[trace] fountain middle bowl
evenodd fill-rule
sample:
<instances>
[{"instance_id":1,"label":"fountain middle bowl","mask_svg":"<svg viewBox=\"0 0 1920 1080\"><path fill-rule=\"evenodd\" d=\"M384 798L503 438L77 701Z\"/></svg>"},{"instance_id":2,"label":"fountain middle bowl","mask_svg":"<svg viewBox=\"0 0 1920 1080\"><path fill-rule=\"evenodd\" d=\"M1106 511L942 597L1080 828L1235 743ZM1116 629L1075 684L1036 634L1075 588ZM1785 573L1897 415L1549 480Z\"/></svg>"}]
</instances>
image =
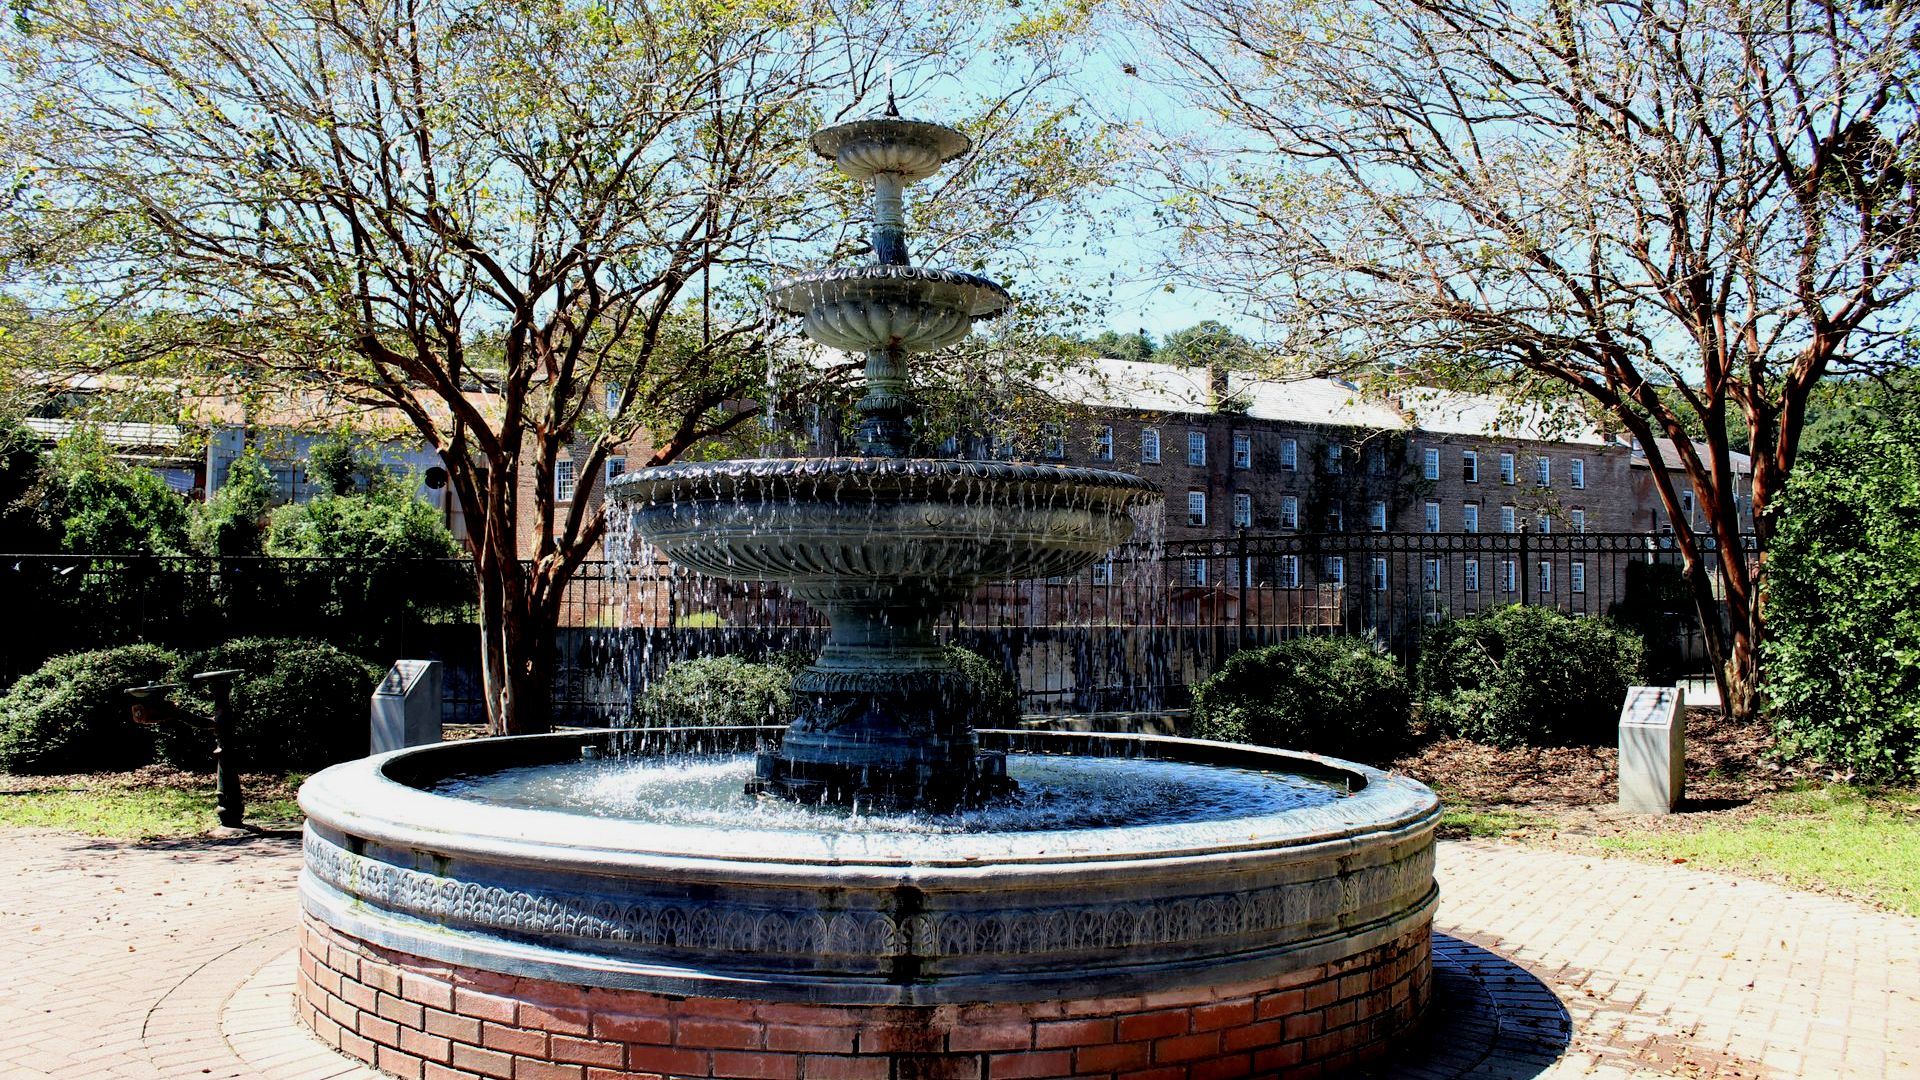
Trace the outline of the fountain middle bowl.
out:
<instances>
[{"instance_id":1,"label":"fountain middle bowl","mask_svg":"<svg viewBox=\"0 0 1920 1080\"><path fill-rule=\"evenodd\" d=\"M631 472L613 482L612 490L633 516L635 531L675 562L718 577L795 583L906 583L933 590L961 590L982 582L1075 573L1130 537L1134 527L1130 511L1159 497L1154 486L1137 476L1110 470L1033 463L883 458L733 459L672 465Z\"/></svg>"}]
</instances>

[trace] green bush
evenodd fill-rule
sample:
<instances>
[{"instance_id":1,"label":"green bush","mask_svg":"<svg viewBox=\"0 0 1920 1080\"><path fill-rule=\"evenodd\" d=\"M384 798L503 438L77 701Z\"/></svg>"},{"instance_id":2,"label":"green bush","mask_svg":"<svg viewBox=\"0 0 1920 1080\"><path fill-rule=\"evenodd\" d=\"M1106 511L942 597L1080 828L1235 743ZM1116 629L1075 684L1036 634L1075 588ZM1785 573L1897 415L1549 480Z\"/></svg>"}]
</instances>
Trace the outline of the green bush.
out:
<instances>
[{"instance_id":1,"label":"green bush","mask_svg":"<svg viewBox=\"0 0 1920 1080\"><path fill-rule=\"evenodd\" d=\"M1636 634L1604 619L1566 615L1549 608L1516 605L1496 608L1469 617L1447 621L1427 631L1416 670L1423 717L1436 730L1499 746L1602 745L1616 739L1618 712L1628 687L1640 677L1645 647Z\"/></svg>"},{"instance_id":2,"label":"green bush","mask_svg":"<svg viewBox=\"0 0 1920 1080\"><path fill-rule=\"evenodd\" d=\"M1194 732L1199 738L1251 743L1375 761L1389 757L1406 739L1410 722L1410 696L1405 676L1395 661L1367 639L1345 636L1312 636L1236 653L1220 670L1193 688Z\"/></svg>"},{"instance_id":3,"label":"green bush","mask_svg":"<svg viewBox=\"0 0 1920 1080\"><path fill-rule=\"evenodd\" d=\"M947 659L971 684L972 711L970 721L975 728L1009 728L1017 726L1021 715L1017 688L1007 674L1003 666L974 651L958 646L947 646L945 651Z\"/></svg>"},{"instance_id":4,"label":"green bush","mask_svg":"<svg viewBox=\"0 0 1920 1080\"><path fill-rule=\"evenodd\" d=\"M177 655L156 646L143 644L55 657L15 683L0 699L0 771L38 774L122 770L150 763L155 746L151 732L132 723L128 687L165 680L178 662Z\"/></svg>"},{"instance_id":5,"label":"green bush","mask_svg":"<svg viewBox=\"0 0 1920 1080\"><path fill-rule=\"evenodd\" d=\"M119 555L180 554L188 551L192 505L151 470L115 458L99 434L82 431L62 440L43 460L40 500L47 526L63 552Z\"/></svg>"},{"instance_id":6,"label":"green bush","mask_svg":"<svg viewBox=\"0 0 1920 1080\"><path fill-rule=\"evenodd\" d=\"M791 690L792 679L815 658L811 653L789 649L758 663L736 656L712 656L675 662L649 684L638 705L639 719L650 726L739 726L789 723L796 709ZM977 727L1010 727L1019 722L1018 694L1001 666L970 650L949 645L945 656L970 683L971 722Z\"/></svg>"},{"instance_id":7,"label":"green bush","mask_svg":"<svg viewBox=\"0 0 1920 1080\"><path fill-rule=\"evenodd\" d=\"M1776 508L1778 526L1768 551L1768 636L1763 647L1766 702L1783 753L1807 756L1875 782L1920 780L1920 606L1914 599L1920 592L1920 409L1909 404L1892 414L1869 418L1872 427L1809 453L1793 474Z\"/></svg>"},{"instance_id":8,"label":"green bush","mask_svg":"<svg viewBox=\"0 0 1920 1080\"><path fill-rule=\"evenodd\" d=\"M232 699L236 715L233 750L242 770L267 772L306 771L367 754L371 691L378 672L359 659L325 642L303 639L246 638L234 640L188 658L174 670L174 681L189 682L189 674L211 670L237 669L243 672L233 682ZM202 722L179 722L160 728L161 755L176 767L202 769L210 765L211 735ZM195 685L175 697L187 709L205 718L213 705L203 686Z\"/></svg>"},{"instance_id":9,"label":"green bush","mask_svg":"<svg viewBox=\"0 0 1920 1080\"><path fill-rule=\"evenodd\" d=\"M639 704L640 719L649 726L744 726L788 723L793 715L791 684L793 673L777 663L758 663L736 656L709 656L675 662L648 684Z\"/></svg>"}]
</instances>

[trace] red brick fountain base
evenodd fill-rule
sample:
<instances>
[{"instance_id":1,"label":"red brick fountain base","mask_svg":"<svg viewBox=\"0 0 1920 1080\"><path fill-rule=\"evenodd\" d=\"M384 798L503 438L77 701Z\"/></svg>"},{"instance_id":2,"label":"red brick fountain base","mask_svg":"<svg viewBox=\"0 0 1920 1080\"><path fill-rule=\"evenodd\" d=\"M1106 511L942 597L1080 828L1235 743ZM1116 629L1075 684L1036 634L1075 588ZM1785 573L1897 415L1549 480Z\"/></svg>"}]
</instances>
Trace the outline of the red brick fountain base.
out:
<instances>
[{"instance_id":1,"label":"red brick fountain base","mask_svg":"<svg viewBox=\"0 0 1920 1080\"><path fill-rule=\"evenodd\" d=\"M303 930L297 1005L304 1021L339 1050L398 1076L428 1080L632 1080L669 1077L764 1078L768 1080L905 1080L909 1078L1098 1077L1146 1080L1320 1075L1370 1060L1419 1019L1431 991L1429 925L1369 951L1273 979L1128 997L963 1006L837 1006L670 996L528 979L438 962L372 946L308 918Z\"/></svg>"}]
</instances>

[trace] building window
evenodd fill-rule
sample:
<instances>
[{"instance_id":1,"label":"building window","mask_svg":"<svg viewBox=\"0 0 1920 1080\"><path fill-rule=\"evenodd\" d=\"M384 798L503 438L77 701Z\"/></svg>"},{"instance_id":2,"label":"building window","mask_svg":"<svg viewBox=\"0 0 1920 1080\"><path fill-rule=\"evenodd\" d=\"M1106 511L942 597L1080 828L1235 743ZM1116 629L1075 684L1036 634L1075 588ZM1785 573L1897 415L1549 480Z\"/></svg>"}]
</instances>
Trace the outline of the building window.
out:
<instances>
[{"instance_id":1,"label":"building window","mask_svg":"<svg viewBox=\"0 0 1920 1080\"><path fill-rule=\"evenodd\" d=\"M1463 531L1467 533L1478 533L1480 529L1479 515L1480 507L1478 503L1464 503L1462 509Z\"/></svg>"},{"instance_id":2,"label":"building window","mask_svg":"<svg viewBox=\"0 0 1920 1080\"><path fill-rule=\"evenodd\" d=\"M576 487L576 465L571 459L562 459L555 463L554 485L556 502L563 503L570 501L574 495Z\"/></svg>"},{"instance_id":3,"label":"building window","mask_svg":"<svg viewBox=\"0 0 1920 1080\"><path fill-rule=\"evenodd\" d=\"M1208 583L1208 563L1204 557L1188 557L1186 561L1186 575L1189 585L1203 586Z\"/></svg>"},{"instance_id":4,"label":"building window","mask_svg":"<svg viewBox=\"0 0 1920 1080\"><path fill-rule=\"evenodd\" d=\"M1502 484L1511 485L1515 483L1516 475L1515 456L1509 452L1502 452L1500 456L1500 476Z\"/></svg>"},{"instance_id":5,"label":"building window","mask_svg":"<svg viewBox=\"0 0 1920 1080\"><path fill-rule=\"evenodd\" d=\"M1437 558L1425 558L1423 562L1423 590L1429 593L1440 591L1442 573L1441 568L1441 560Z\"/></svg>"},{"instance_id":6,"label":"building window","mask_svg":"<svg viewBox=\"0 0 1920 1080\"><path fill-rule=\"evenodd\" d=\"M1573 532L1577 534L1582 534L1586 532L1584 510L1580 508L1573 508L1569 511L1570 525Z\"/></svg>"},{"instance_id":7,"label":"building window","mask_svg":"<svg viewBox=\"0 0 1920 1080\"><path fill-rule=\"evenodd\" d=\"M1205 433L1200 431L1189 431L1187 439L1187 460L1190 467L1202 467L1206 465L1207 461Z\"/></svg>"},{"instance_id":8,"label":"building window","mask_svg":"<svg viewBox=\"0 0 1920 1080\"><path fill-rule=\"evenodd\" d=\"M1386 454L1383 448L1376 447L1367 454L1368 468L1368 473L1373 476L1383 476L1387 473L1386 464Z\"/></svg>"},{"instance_id":9,"label":"building window","mask_svg":"<svg viewBox=\"0 0 1920 1080\"><path fill-rule=\"evenodd\" d=\"M1147 428L1142 430L1140 438L1140 456L1142 463L1158 464L1161 460L1160 451L1160 436L1157 429Z\"/></svg>"},{"instance_id":10,"label":"building window","mask_svg":"<svg viewBox=\"0 0 1920 1080\"><path fill-rule=\"evenodd\" d=\"M626 470L627 460L624 456L611 456L606 459L605 468L606 480L610 482L616 478L624 474Z\"/></svg>"},{"instance_id":11,"label":"building window","mask_svg":"<svg viewBox=\"0 0 1920 1080\"><path fill-rule=\"evenodd\" d=\"M1096 461L1110 462L1114 460L1114 434L1112 426L1104 426L1095 441L1094 450L1094 457Z\"/></svg>"},{"instance_id":12,"label":"building window","mask_svg":"<svg viewBox=\"0 0 1920 1080\"><path fill-rule=\"evenodd\" d=\"M1285 555L1280 557L1280 564L1279 583L1282 587L1291 589L1298 588L1300 583L1299 564L1299 557L1295 555Z\"/></svg>"},{"instance_id":13,"label":"building window","mask_svg":"<svg viewBox=\"0 0 1920 1080\"><path fill-rule=\"evenodd\" d=\"M1423 454L1423 478L1429 480L1438 480L1440 473L1440 452L1438 448L1426 448Z\"/></svg>"},{"instance_id":14,"label":"building window","mask_svg":"<svg viewBox=\"0 0 1920 1080\"><path fill-rule=\"evenodd\" d=\"M1298 501L1297 497L1289 495L1282 498L1281 507L1281 523L1284 529L1298 530Z\"/></svg>"},{"instance_id":15,"label":"building window","mask_svg":"<svg viewBox=\"0 0 1920 1080\"><path fill-rule=\"evenodd\" d=\"M616 416L620 413L621 391L618 387L609 387L604 390L605 406L605 411L608 416Z\"/></svg>"},{"instance_id":16,"label":"building window","mask_svg":"<svg viewBox=\"0 0 1920 1080\"><path fill-rule=\"evenodd\" d=\"M1692 491L1681 491L1681 499L1684 521L1689 528L1693 526L1694 514L1694 496Z\"/></svg>"},{"instance_id":17,"label":"building window","mask_svg":"<svg viewBox=\"0 0 1920 1080\"><path fill-rule=\"evenodd\" d=\"M1340 442L1328 443L1325 449L1325 472L1330 475L1339 475L1343 473L1344 449Z\"/></svg>"},{"instance_id":18,"label":"building window","mask_svg":"<svg viewBox=\"0 0 1920 1080\"><path fill-rule=\"evenodd\" d=\"M1463 564L1463 581L1464 591L1471 593L1477 593L1480 589L1480 562L1478 557L1466 559Z\"/></svg>"},{"instance_id":19,"label":"building window","mask_svg":"<svg viewBox=\"0 0 1920 1080\"><path fill-rule=\"evenodd\" d=\"M1091 582L1095 585L1106 586L1112 584L1114 563L1112 555L1107 555L1091 566Z\"/></svg>"},{"instance_id":20,"label":"building window","mask_svg":"<svg viewBox=\"0 0 1920 1080\"><path fill-rule=\"evenodd\" d=\"M1551 562L1542 561L1538 567L1538 583L1537 594L1543 597L1552 595L1553 589L1553 566Z\"/></svg>"},{"instance_id":21,"label":"building window","mask_svg":"<svg viewBox=\"0 0 1920 1080\"><path fill-rule=\"evenodd\" d=\"M1387 528L1387 502L1380 500L1370 502L1369 511L1369 528L1375 532L1385 532Z\"/></svg>"},{"instance_id":22,"label":"building window","mask_svg":"<svg viewBox=\"0 0 1920 1080\"><path fill-rule=\"evenodd\" d=\"M1503 591L1510 593L1517 591L1517 569L1515 559L1503 559L1500 564L1501 570L1501 586Z\"/></svg>"},{"instance_id":23,"label":"building window","mask_svg":"<svg viewBox=\"0 0 1920 1080\"><path fill-rule=\"evenodd\" d=\"M1289 471L1297 469L1298 450L1297 439L1289 437L1281 439L1280 456L1280 463L1282 468Z\"/></svg>"},{"instance_id":24,"label":"building window","mask_svg":"<svg viewBox=\"0 0 1920 1080\"><path fill-rule=\"evenodd\" d=\"M1552 520L1551 515L1543 511L1536 515L1536 532L1541 535L1549 535L1552 531Z\"/></svg>"},{"instance_id":25,"label":"building window","mask_svg":"<svg viewBox=\"0 0 1920 1080\"><path fill-rule=\"evenodd\" d=\"M1575 489L1585 489L1584 466L1584 459L1576 458L1570 461L1569 468L1569 477L1571 486Z\"/></svg>"},{"instance_id":26,"label":"building window","mask_svg":"<svg viewBox=\"0 0 1920 1080\"><path fill-rule=\"evenodd\" d=\"M1326 518L1327 524L1327 531L1331 533L1339 533L1344 531L1344 520L1343 507L1338 503L1328 506Z\"/></svg>"},{"instance_id":27,"label":"building window","mask_svg":"<svg viewBox=\"0 0 1920 1080\"><path fill-rule=\"evenodd\" d=\"M1441 526L1441 512L1440 503L1433 501L1428 501L1425 505L1425 525L1427 533L1439 533Z\"/></svg>"},{"instance_id":28,"label":"building window","mask_svg":"<svg viewBox=\"0 0 1920 1080\"><path fill-rule=\"evenodd\" d=\"M1238 493L1233 496L1233 525L1237 528L1251 528L1253 515L1251 494Z\"/></svg>"},{"instance_id":29,"label":"building window","mask_svg":"<svg viewBox=\"0 0 1920 1080\"><path fill-rule=\"evenodd\" d=\"M1388 560L1384 557L1377 556L1372 559L1371 568L1371 583L1372 591L1379 592L1385 592L1388 587Z\"/></svg>"},{"instance_id":30,"label":"building window","mask_svg":"<svg viewBox=\"0 0 1920 1080\"><path fill-rule=\"evenodd\" d=\"M1232 438L1232 466L1237 469L1250 469L1252 464L1251 439L1248 433L1233 433Z\"/></svg>"},{"instance_id":31,"label":"building window","mask_svg":"<svg viewBox=\"0 0 1920 1080\"><path fill-rule=\"evenodd\" d=\"M1048 425L1043 428L1043 433L1045 440L1045 455L1048 459L1055 460L1065 459L1066 453L1066 446L1064 434L1058 425Z\"/></svg>"},{"instance_id":32,"label":"building window","mask_svg":"<svg viewBox=\"0 0 1920 1080\"><path fill-rule=\"evenodd\" d=\"M1200 490L1190 490L1188 498L1188 525L1193 526L1206 526L1207 520L1206 493Z\"/></svg>"},{"instance_id":33,"label":"building window","mask_svg":"<svg viewBox=\"0 0 1920 1080\"><path fill-rule=\"evenodd\" d=\"M1476 452L1469 450L1462 453L1462 475L1464 483L1477 483L1478 478L1477 459Z\"/></svg>"},{"instance_id":34,"label":"building window","mask_svg":"<svg viewBox=\"0 0 1920 1080\"><path fill-rule=\"evenodd\" d=\"M1500 518L1502 532L1513 533L1517 531L1517 511L1515 506L1510 504L1501 506Z\"/></svg>"},{"instance_id":35,"label":"building window","mask_svg":"<svg viewBox=\"0 0 1920 1080\"><path fill-rule=\"evenodd\" d=\"M1586 590L1586 564L1582 561L1577 561L1570 564L1569 569L1569 584L1570 592L1576 594L1584 594Z\"/></svg>"},{"instance_id":36,"label":"building window","mask_svg":"<svg viewBox=\"0 0 1920 1080\"><path fill-rule=\"evenodd\" d=\"M1542 456L1536 461L1536 481L1538 486L1545 487L1551 487L1551 463L1549 458Z\"/></svg>"},{"instance_id":37,"label":"building window","mask_svg":"<svg viewBox=\"0 0 1920 1080\"><path fill-rule=\"evenodd\" d=\"M1345 587L1345 561L1344 556L1327 556L1324 566L1325 571L1324 576L1327 583L1337 587Z\"/></svg>"}]
</instances>

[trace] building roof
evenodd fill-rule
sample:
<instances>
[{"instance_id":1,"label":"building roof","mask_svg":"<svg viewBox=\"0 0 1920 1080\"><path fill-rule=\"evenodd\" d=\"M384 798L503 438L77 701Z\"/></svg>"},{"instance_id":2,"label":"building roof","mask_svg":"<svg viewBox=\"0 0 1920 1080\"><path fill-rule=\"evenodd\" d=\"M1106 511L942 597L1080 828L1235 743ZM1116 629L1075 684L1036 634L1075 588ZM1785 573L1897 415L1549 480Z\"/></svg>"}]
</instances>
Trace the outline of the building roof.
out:
<instances>
[{"instance_id":1,"label":"building roof","mask_svg":"<svg viewBox=\"0 0 1920 1080\"><path fill-rule=\"evenodd\" d=\"M62 418L27 417L21 421L28 429L49 442L59 441L84 428L95 430L107 445L118 449L176 451L184 449L185 437L183 430L178 425L134 422L109 422L93 424Z\"/></svg>"},{"instance_id":2,"label":"building roof","mask_svg":"<svg viewBox=\"0 0 1920 1080\"><path fill-rule=\"evenodd\" d=\"M1402 393L1397 405L1343 380L1314 377L1275 379L1244 372L1228 372L1227 399L1234 410L1255 419L1306 424L1605 445L1609 440L1575 408L1516 403L1497 396L1421 387ZM1046 389L1058 398L1088 407L1179 414L1203 414L1217 411L1208 369L1102 357L1067 368L1043 380Z\"/></svg>"},{"instance_id":3,"label":"building roof","mask_svg":"<svg viewBox=\"0 0 1920 1080\"><path fill-rule=\"evenodd\" d=\"M1654 444L1659 450L1664 464L1671 469L1681 469L1685 466L1678 453L1675 443L1669 439L1657 439ZM1750 455L1736 451L1729 451L1729 459L1735 474L1746 474L1752 472L1752 460ZM1645 454L1639 446L1634 445L1632 463L1635 467L1646 468L1648 464ZM1710 460L1711 452L1707 444L1695 439L1693 446L1696 454L1703 460Z\"/></svg>"}]
</instances>

